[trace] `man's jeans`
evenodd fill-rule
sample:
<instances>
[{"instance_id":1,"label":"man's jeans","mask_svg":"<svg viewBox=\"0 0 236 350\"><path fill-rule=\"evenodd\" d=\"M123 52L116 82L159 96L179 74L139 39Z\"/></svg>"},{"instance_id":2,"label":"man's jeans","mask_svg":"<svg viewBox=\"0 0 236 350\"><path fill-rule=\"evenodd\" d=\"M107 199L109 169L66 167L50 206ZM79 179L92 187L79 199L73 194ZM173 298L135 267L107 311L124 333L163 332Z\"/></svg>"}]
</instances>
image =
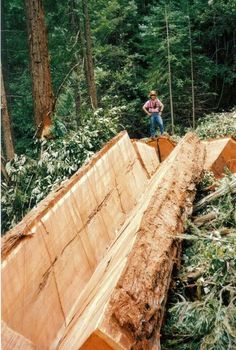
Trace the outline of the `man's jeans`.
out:
<instances>
[{"instance_id":1,"label":"man's jeans","mask_svg":"<svg viewBox=\"0 0 236 350\"><path fill-rule=\"evenodd\" d=\"M163 134L164 130L163 123L163 121L160 115L156 112L154 112L150 117L150 131L151 137L154 137L156 133L157 127L158 126L159 126L161 134Z\"/></svg>"}]
</instances>

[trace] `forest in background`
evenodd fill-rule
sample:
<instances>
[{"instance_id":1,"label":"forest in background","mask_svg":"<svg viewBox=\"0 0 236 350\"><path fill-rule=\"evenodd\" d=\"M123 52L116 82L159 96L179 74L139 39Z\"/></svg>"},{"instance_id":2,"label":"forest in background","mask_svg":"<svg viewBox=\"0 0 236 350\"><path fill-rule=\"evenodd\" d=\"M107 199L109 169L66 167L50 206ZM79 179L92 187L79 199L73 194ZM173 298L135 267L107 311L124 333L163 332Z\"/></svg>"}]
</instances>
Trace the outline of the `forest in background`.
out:
<instances>
[{"instance_id":1,"label":"forest in background","mask_svg":"<svg viewBox=\"0 0 236 350\"><path fill-rule=\"evenodd\" d=\"M121 130L126 129L131 137L139 138L148 136L148 119L142 111L142 105L146 101L149 90L156 89L165 107L163 116L166 132L177 138L193 128L201 139L230 135L236 138L236 69L236 10L235 1L211 0L182 1L126 0L70 0L64 3L60 2L32 0L2 0L2 64L1 69L2 103L2 234L21 220L27 212L69 177L112 137ZM197 211L198 216L214 213L214 219L198 227L196 214L186 222L186 233L180 237L184 239L181 269L173 278L162 335L162 348L166 350L230 350L236 347L236 300L235 273L236 269L235 248L236 221L235 194L228 192ZM228 187L233 175L228 173L221 181L216 180L211 173L206 173L199 186L197 200L205 196L208 188ZM47 134L41 135L42 128Z\"/></svg>"},{"instance_id":2,"label":"forest in background","mask_svg":"<svg viewBox=\"0 0 236 350\"><path fill-rule=\"evenodd\" d=\"M165 106L163 116L166 133L182 135L188 129L200 128L198 133L210 137L225 134L235 134L234 120L211 112L230 111L236 104L236 72L235 68L236 26L236 9L234 1L206 0L189 1L117 0L94 0L86 1L70 0L65 3L34 0L14 0L10 1L2 0L2 10L2 154L2 228L4 232L15 224L36 204L72 174L93 154L120 130L126 129L132 138L148 137L149 133L149 120L142 110L142 106L147 99L149 90L154 89L159 92L159 97ZM203 132L201 124L210 126Z\"/></svg>"},{"instance_id":3,"label":"forest in background","mask_svg":"<svg viewBox=\"0 0 236 350\"><path fill-rule=\"evenodd\" d=\"M53 94L55 99L53 110L54 126L59 134L80 129L91 120L106 117L116 124L116 130L127 129L131 137L142 137L148 135L148 121L141 108L147 97L149 90L156 89L165 106L164 115L166 131L171 132L171 106L173 110L174 131L193 126L193 106L196 120L205 113L231 109L236 103L236 74L235 69L236 25L236 9L234 1L210 0L155 1L151 0L142 1L138 0L84 1L71 0L65 3L53 2L43 2L44 10L43 19L47 28L46 38L48 42L48 52ZM27 1L14 0L10 1L2 0L2 68L8 108L16 153L34 154L35 127L34 106L32 91L31 57L27 29ZM95 109L91 105L91 88L86 77L86 49L88 40L91 44L92 62L96 94ZM86 30L86 15L89 16L90 31ZM83 4L87 4L87 15L84 8ZM33 2L42 4L41 0Z\"/></svg>"}]
</instances>

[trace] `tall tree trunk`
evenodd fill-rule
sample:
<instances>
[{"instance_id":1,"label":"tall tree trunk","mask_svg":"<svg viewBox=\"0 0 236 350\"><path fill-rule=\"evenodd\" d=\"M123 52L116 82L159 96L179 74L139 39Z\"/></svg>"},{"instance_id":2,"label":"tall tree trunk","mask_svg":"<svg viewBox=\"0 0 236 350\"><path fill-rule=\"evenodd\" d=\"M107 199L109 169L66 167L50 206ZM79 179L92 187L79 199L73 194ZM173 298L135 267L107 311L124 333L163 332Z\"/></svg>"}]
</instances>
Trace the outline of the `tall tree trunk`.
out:
<instances>
[{"instance_id":1,"label":"tall tree trunk","mask_svg":"<svg viewBox=\"0 0 236 350\"><path fill-rule=\"evenodd\" d=\"M190 17L188 14L188 18L189 36L190 54L191 73L191 81L192 99L192 118L193 128L194 130L196 126L195 117L195 99L194 82L194 77L193 62L193 58L192 41L192 37L191 28Z\"/></svg>"},{"instance_id":2,"label":"tall tree trunk","mask_svg":"<svg viewBox=\"0 0 236 350\"><path fill-rule=\"evenodd\" d=\"M70 21L72 33L74 33L75 37L75 41L74 46L78 44L77 43L79 37L82 44L81 35L81 21L76 11L76 5L75 0L70 0L69 4L70 12ZM76 116L76 120L77 128L81 127L82 122L81 107L81 102L80 81L80 74L81 66L80 68L79 65L76 68L77 78L76 76L76 81L73 87L74 91L75 103ZM82 56L80 52L78 53L76 49L75 58L77 63L78 61L82 60Z\"/></svg>"},{"instance_id":3,"label":"tall tree trunk","mask_svg":"<svg viewBox=\"0 0 236 350\"><path fill-rule=\"evenodd\" d=\"M11 123L9 113L8 114L7 101L5 91L4 82L2 72L2 67L1 69L1 90L2 118L2 123L4 139L4 143L6 154L6 158L9 160L13 158L14 156L14 149L12 133L11 128Z\"/></svg>"},{"instance_id":4,"label":"tall tree trunk","mask_svg":"<svg viewBox=\"0 0 236 350\"><path fill-rule=\"evenodd\" d=\"M42 0L25 0L27 17L28 33L30 52L33 87L33 90L35 122L38 129L38 137L50 136L50 128L52 124L52 116L54 105L54 100L49 63L47 36L46 26L44 19L44 12L42 2Z\"/></svg>"},{"instance_id":5,"label":"tall tree trunk","mask_svg":"<svg viewBox=\"0 0 236 350\"><path fill-rule=\"evenodd\" d=\"M1 154L1 171L2 179L4 179L7 184L8 182L9 184L10 180L9 176L6 170L6 161Z\"/></svg>"},{"instance_id":6,"label":"tall tree trunk","mask_svg":"<svg viewBox=\"0 0 236 350\"><path fill-rule=\"evenodd\" d=\"M70 0L69 3L69 18L71 26L73 32L75 32L77 28L77 17L75 13L75 0Z\"/></svg>"},{"instance_id":7,"label":"tall tree trunk","mask_svg":"<svg viewBox=\"0 0 236 350\"><path fill-rule=\"evenodd\" d=\"M171 118L172 134L174 134L174 119L173 106L172 89L172 75L171 70L170 55L170 51L169 34L169 29L168 16L166 6L165 9L165 15L166 29L167 47L168 70L169 78L169 86L170 102L171 114Z\"/></svg>"},{"instance_id":8,"label":"tall tree trunk","mask_svg":"<svg viewBox=\"0 0 236 350\"><path fill-rule=\"evenodd\" d=\"M219 48L217 36L216 23L216 15L214 14L213 20L214 26L214 30L215 36L214 34L215 44L215 60L216 70L217 72L218 62L218 46ZM215 89L217 92L218 88L218 77L216 74L215 81Z\"/></svg>"},{"instance_id":9,"label":"tall tree trunk","mask_svg":"<svg viewBox=\"0 0 236 350\"><path fill-rule=\"evenodd\" d=\"M97 94L94 75L94 69L92 51L92 41L91 37L90 20L89 16L87 0L82 0L83 11L84 17L84 30L86 54L84 57L85 61L85 70L87 71L86 76L87 74L87 81L91 103L92 108L95 109L97 108Z\"/></svg>"},{"instance_id":10,"label":"tall tree trunk","mask_svg":"<svg viewBox=\"0 0 236 350\"><path fill-rule=\"evenodd\" d=\"M5 95L8 95L8 91L9 73L9 57L10 53L8 51L7 39L6 35L7 31L6 18L6 11L5 6L6 0L2 0L1 3L1 22L2 26L1 30L2 30L1 42L2 48L1 46L2 52L1 50L2 56L1 54L2 64L2 74L4 77L4 85Z\"/></svg>"}]
</instances>

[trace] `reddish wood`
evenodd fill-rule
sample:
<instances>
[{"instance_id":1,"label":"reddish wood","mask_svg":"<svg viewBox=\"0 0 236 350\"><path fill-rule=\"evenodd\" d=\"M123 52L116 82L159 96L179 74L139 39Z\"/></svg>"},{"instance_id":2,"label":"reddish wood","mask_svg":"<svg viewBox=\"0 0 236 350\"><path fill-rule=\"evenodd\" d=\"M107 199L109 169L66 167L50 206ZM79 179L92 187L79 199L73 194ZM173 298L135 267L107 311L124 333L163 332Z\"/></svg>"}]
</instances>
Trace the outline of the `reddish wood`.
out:
<instances>
[{"instance_id":1,"label":"reddish wood","mask_svg":"<svg viewBox=\"0 0 236 350\"><path fill-rule=\"evenodd\" d=\"M212 170L216 177L222 177L226 168L235 174L236 170L236 141L229 137L214 140L204 141L203 143L206 148L206 156L204 168L207 170Z\"/></svg>"},{"instance_id":2,"label":"reddish wood","mask_svg":"<svg viewBox=\"0 0 236 350\"><path fill-rule=\"evenodd\" d=\"M141 165L127 133L123 132L107 144L102 151L95 155L87 165L77 173L57 191L51 194L26 216L23 221L14 228L3 238L2 245L2 317L11 327L31 340L41 349L47 348L58 336L70 321L77 304L84 304L88 295L84 291L95 270L127 219L138 203L149 182L147 174Z\"/></svg>"},{"instance_id":3,"label":"reddish wood","mask_svg":"<svg viewBox=\"0 0 236 350\"><path fill-rule=\"evenodd\" d=\"M29 42L31 63L32 81L33 90L34 112L35 122L38 129L38 137L45 137L49 136L51 132L50 128L52 124L52 116L54 105L54 100L49 63L49 58L47 38L47 32L44 17L44 12L42 2L41 0L25 0L27 17L28 35Z\"/></svg>"},{"instance_id":4,"label":"reddish wood","mask_svg":"<svg viewBox=\"0 0 236 350\"><path fill-rule=\"evenodd\" d=\"M83 349L88 338L91 350L97 343L93 335L98 334L103 341L113 349L160 349L160 329L162 322L165 304L173 266L178 261L180 245L175 239L175 234L180 234L183 230L183 224L187 215L192 212L192 203L195 193L195 184L199 179L203 166L204 148L196 137L190 134L178 145L167 160L162 163L153 179L153 187L149 188L149 197L143 198L142 203L148 205L145 210L136 208L136 215L142 214L140 229L136 225L138 216L135 216L125 230L120 233L119 238L107 254L111 254L106 272L96 285L93 295L89 300L84 310L78 308L71 323L66 329L57 348L61 350L72 349ZM107 349L102 344L100 350Z\"/></svg>"},{"instance_id":5,"label":"reddish wood","mask_svg":"<svg viewBox=\"0 0 236 350\"><path fill-rule=\"evenodd\" d=\"M59 191L51 194L3 239L2 282L2 319L13 329L34 343L39 349L76 350L80 349L118 350L159 348L161 326L169 283L172 269L178 258L180 245L174 236L182 232L184 219L191 212L196 183L203 166L203 147L193 134L187 135L160 166L151 178L140 161L141 155L147 165L154 154L152 150L150 155L144 153L150 148L146 145L140 148L142 154L138 157L126 132L122 133L115 138L82 169L61 187Z\"/></svg>"},{"instance_id":6,"label":"reddish wood","mask_svg":"<svg viewBox=\"0 0 236 350\"><path fill-rule=\"evenodd\" d=\"M4 82L2 72L2 68L1 70L1 93L2 113L2 123L4 139L4 143L6 154L6 158L9 160L13 158L14 156L14 147L12 134L10 117L8 112L6 95L5 92Z\"/></svg>"},{"instance_id":7,"label":"reddish wood","mask_svg":"<svg viewBox=\"0 0 236 350\"><path fill-rule=\"evenodd\" d=\"M147 173L147 174L150 179L155 172L160 164L157 154L154 148L141 142L137 141L133 141L133 143L135 150L142 165Z\"/></svg>"},{"instance_id":8,"label":"reddish wood","mask_svg":"<svg viewBox=\"0 0 236 350\"><path fill-rule=\"evenodd\" d=\"M5 322L1 321L1 349L6 350L11 350L15 349L20 350L36 350L36 346L31 342L20 334L14 331L9 327L7 325Z\"/></svg>"},{"instance_id":9,"label":"reddish wood","mask_svg":"<svg viewBox=\"0 0 236 350\"><path fill-rule=\"evenodd\" d=\"M176 143L169 138L165 136L159 136L157 140L157 145L160 157L160 160L161 162L165 160L173 150L175 148L176 144Z\"/></svg>"},{"instance_id":10,"label":"reddish wood","mask_svg":"<svg viewBox=\"0 0 236 350\"><path fill-rule=\"evenodd\" d=\"M169 155L172 152L176 145L176 141L175 143L170 137L166 136L160 136L160 137L153 139L149 139L144 142L155 148L159 158L160 162L164 161Z\"/></svg>"}]
</instances>

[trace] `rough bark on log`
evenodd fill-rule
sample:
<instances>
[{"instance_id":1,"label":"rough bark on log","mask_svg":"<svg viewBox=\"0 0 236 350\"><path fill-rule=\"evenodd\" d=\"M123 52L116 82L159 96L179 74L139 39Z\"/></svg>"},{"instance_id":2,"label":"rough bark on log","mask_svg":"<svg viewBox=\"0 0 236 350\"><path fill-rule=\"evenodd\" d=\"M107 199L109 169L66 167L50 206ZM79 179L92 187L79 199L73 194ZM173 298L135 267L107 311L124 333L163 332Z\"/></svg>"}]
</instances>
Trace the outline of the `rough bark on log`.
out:
<instances>
[{"instance_id":1,"label":"rough bark on log","mask_svg":"<svg viewBox=\"0 0 236 350\"><path fill-rule=\"evenodd\" d=\"M192 202L195 195L195 185L198 181L203 168L204 148L194 134L188 134L178 145L172 153L159 169L154 193L144 214L139 230L135 235L136 239L134 245L130 243L128 233L126 237L124 249L130 244L130 252L127 259L127 250L122 258L123 251L119 251L121 258L116 271L115 266L111 267L108 283L102 286L94 298L89 303L79 318L74 317L73 322L69 324L59 344L55 349L66 350L69 346L71 350L79 349L95 349L99 337L99 350L112 349L160 349L160 333L167 293L171 277L173 266L178 258L180 247L180 241L175 239L175 235L182 232L185 218L192 212Z\"/></svg>"},{"instance_id":2,"label":"rough bark on log","mask_svg":"<svg viewBox=\"0 0 236 350\"><path fill-rule=\"evenodd\" d=\"M27 20L28 36L31 62L32 84L34 107L34 112L35 122L38 129L37 133L39 138L47 137L51 134L52 118L54 107L54 98L49 63L49 59L47 35L47 31L45 23L43 6L42 1L36 0L25 0Z\"/></svg>"},{"instance_id":3,"label":"rough bark on log","mask_svg":"<svg viewBox=\"0 0 236 350\"><path fill-rule=\"evenodd\" d=\"M7 100L4 83L2 71L2 67L1 69L1 100L2 118L2 122L3 138L5 147L6 157L9 161L10 160L15 157L14 156L14 147L12 133L11 124L11 120L10 116L8 112Z\"/></svg>"},{"instance_id":4,"label":"rough bark on log","mask_svg":"<svg viewBox=\"0 0 236 350\"><path fill-rule=\"evenodd\" d=\"M3 239L4 259L2 263L3 299L2 315L5 322L13 329L32 341L40 349L76 350L80 348L84 350L132 349L158 349L160 328L172 269L179 256L180 240L175 240L175 235L181 233L186 215L190 214L195 190L195 184L198 180L203 166L203 147L195 135L189 134L181 141L168 158L162 163L153 177L148 179L147 173L142 166L126 133L121 133L108 144L91 161L56 192L51 194Z\"/></svg>"},{"instance_id":5,"label":"rough bark on log","mask_svg":"<svg viewBox=\"0 0 236 350\"><path fill-rule=\"evenodd\" d=\"M172 269L179 247L178 243L174 240L174 235L183 231L183 222L187 212L191 210L191 206L195 193L195 188L194 184L199 180L203 165L204 152L197 141L192 135L188 135L179 147L178 151L183 154L177 157L168 171L167 176L157 189L147 210L143 218L137 237L136 242L127 263L126 268L114 292L109 304L111 317L123 328L133 335L134 341L131 349L149 349L155 345L158 346L159 342L159 337L167 292L170 281L171 273ZM190 144L193 146L191 151L186 151ZM173 239L165 238L171 234L173 234ZM178 177L175 176L178 168Z\"/></svg>"}]
</instances>

